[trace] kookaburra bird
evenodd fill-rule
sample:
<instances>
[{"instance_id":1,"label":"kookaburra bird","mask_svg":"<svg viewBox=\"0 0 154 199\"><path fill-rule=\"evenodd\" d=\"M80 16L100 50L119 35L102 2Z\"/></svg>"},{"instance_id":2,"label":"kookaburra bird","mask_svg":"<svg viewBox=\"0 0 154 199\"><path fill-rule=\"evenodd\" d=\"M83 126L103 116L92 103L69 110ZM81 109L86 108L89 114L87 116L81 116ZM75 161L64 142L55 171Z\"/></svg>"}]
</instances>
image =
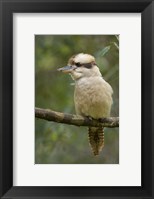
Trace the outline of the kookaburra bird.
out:
<instances>
[{"instance_id":1,"label":"kookaburra bird","mask_svg":"<svg viewBox=\"0 0 154 199\"><path fill-rule=\"evenodd\" d=\"M93 56L89 54L80 53L78 54L73 56L69 59L68 64L67 66L57 69L60 71L70 74L75 83L74 100L76 112L79 115L95 119L98 119L111 116L110 115L110 114L112 103L112 95L113 91L111 87L103 78ZM94 155L98 155L99 153L102 149L104 145L104 134L103 127L89 127L89 141Z\"/></svg>"}]
</instances>

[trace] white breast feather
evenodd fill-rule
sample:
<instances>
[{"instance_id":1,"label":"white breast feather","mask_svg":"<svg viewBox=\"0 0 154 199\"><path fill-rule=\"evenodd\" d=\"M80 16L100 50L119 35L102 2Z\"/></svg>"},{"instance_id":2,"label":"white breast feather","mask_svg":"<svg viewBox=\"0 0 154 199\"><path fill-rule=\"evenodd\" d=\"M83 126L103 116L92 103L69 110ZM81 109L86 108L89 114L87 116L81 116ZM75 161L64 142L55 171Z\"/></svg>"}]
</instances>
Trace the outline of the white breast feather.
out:
<instances>
[{"instance_id":1,"label":"white breast feather","mask_svg":"<svg viewBox=\"0 0 154 199\"><path fill-rule=\"evenodd\" d=\"M112 103L112 94L113 92L111 86L101 77L92 77L86 78L82 78L76 82L75 89L74 98L76 111L78 115L79 114L85 116L89 116L96 119L104 117L108 117L110 114L111 107Z\"/></svg>"}]
</instances>

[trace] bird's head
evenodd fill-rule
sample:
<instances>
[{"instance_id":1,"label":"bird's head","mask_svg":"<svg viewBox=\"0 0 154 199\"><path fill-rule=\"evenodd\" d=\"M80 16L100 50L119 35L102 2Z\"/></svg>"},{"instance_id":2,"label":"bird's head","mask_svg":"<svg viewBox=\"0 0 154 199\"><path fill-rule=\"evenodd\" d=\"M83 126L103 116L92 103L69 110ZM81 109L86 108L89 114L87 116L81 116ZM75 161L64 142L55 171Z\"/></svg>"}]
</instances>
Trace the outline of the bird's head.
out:
<instances>
[{"instance_id":1,"label":"bird's head","mask_svg":"<svg viewBox=\"0 0 154 199\"><path fill-rule=\"evenodd\" d=\"M61 71L65 73L69 73L72 77L75 80L79 79L83 77L100 76L101 76L99 69L96 64L95 59L92 55L88 54L80 53L79 54L72 56L69 60L67 66L63 67L58 69L58 71Z\"/></svg>"}]
</instances>

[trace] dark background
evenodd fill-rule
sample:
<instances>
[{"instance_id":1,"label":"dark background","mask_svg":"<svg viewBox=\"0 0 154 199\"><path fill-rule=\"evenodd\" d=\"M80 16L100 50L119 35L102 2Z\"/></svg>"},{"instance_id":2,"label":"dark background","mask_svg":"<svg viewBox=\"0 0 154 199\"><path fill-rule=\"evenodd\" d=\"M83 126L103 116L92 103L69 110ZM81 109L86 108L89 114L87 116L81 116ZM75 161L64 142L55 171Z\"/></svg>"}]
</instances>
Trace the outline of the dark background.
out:
<instances>
[{"instance_id":1,"label":"dark background","mask_svg":"<svg viewBox=\"0 0 154 199\"><path fill-rule=\"evenodd\" d=\"M80 52L92 54L96 59L96 61L104 78L112 87L114 92L113 97L114 102L112 107L111 116L119 116L119 41L119 37L115 35L35 35L35 106L41 108L50 109L61 112L71 113L75 113L73 97L74 90L74 86L72 85L73 81L69 75L66 75L57 71L57 68L67 65L68 60L73 54L82 53ZM101 163L106 164L119 164L119 128L105 128L105 146L99 156L93 156L88 140L88 132L87 127L79 127L56 123L39 119L35 119L35 164L99 164Z\"/></svg>"}]
</instances>

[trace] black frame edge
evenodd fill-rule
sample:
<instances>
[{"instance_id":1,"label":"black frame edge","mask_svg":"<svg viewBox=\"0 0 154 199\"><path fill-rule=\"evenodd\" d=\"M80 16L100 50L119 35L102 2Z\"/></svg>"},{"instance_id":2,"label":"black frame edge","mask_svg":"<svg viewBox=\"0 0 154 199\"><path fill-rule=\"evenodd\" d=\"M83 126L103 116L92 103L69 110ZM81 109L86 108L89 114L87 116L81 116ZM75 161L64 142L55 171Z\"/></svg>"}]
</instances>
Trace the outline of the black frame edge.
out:
<instances>
[{"instance_id":1,"label":"black frame edge","mask_svg":"<svg viewBox=\"0 0 154 199\"><path fill-rule=\"evenodd\" d=\"M0 45L0 110L2 110L2 45ZM2 111L0 111L0 159L1 157L0 164L0 176L2 176ZM2 44L2 2L0 2L0 44ZM3 189L2 187L3 185L3 181L1 177L0 179L0 197L3 193Z\"/></svg>"},{"instance_id":2,"label":"black frame edge","mask_svg":"<svg viewBox=\"0 0 154 199\"><path fill-rule=\"evenodd\" d=\"M65 198L69 197L74 198L83 198L87 197L88 187L80 187L76 188L72 187L70 192L70 187L52 187L13 187L13 158L12 149L13 145L12 142L13 138L12 133L13 126L12 121L13 119L12 114L12 92L9 92L12 85L13 59L12 54L13 44L12 46L13 39L11 34L12 32L12 13L17 10L18 12L20 9L24 12L33 12L31 11L38 12L41 8L37 4L38 8L34 9L34 5L38 0L29 1L26 7L21 2L14 4L13 1L7 1L5 3L0 0L0 44L3 43L0 46L0 111L0 121L0 175L2 176L0 179L0 197L3 198L47 198ZM151 133L154 128L154 124L152 123L151 116L152 114L154 120L154 107L152 107L152 101L154 101L154 92L152 88L154 81L151 77L154 77L154 69L151 67L154 66L154 60L152 52L154 56L154 38L151 36L154 36L154 4L153 0L151 1L138 1L139 3L135 4L135 1L130 4L132 4L129 9L129 12L142 12L142 35L143 33L142 42L142 65L149 64L151 75L149 78L149 72L147 75L146 71L142 70L142 75L143 83L147 83L150 87L146 92L142 93L143 100L146 94L149 100L149 104L147 110L145 109L145 105L143 105L143 112L146 116L150 113L148 117L142 117L142 121L146 120L146 125L141 126L143 129L149 132L148 136L142 134L142 139L143 153L147 148L151 153L149 157L142 158L142 164L143 166L142 171L147 171L142 173L142 181L143 183L142 188L127 187L123 188L115 187L110 189L110 187L104 188L104 195L100 196L98 193L98 197L108 198L117 198L121 197L126 199L132 197L133 199L138 198L153 198L154 196L152 186L154 187L153 181L154 179L154 172L152 173L152 177L150 172L154 166L154 160L152 160L153 154L152 143L154 140L154 135ZM108 10L113 1L105 5L107 5L105 12L108 12ZM93 190L87 198L97 198L92 194ZM11 32L6 34L9 35L8 40L6 40L5 32L9 31ZM126 195L124 194L129 191L130 191L136 195L130 194ZM113 189L113 193L111 197L109 197L108 192L112 192ZM115 12L119 12L120 8L116 8ZM83 195L78 194L83 189ZM138 8L135 7L141 3L142 5ZM131 9L134 3L135 9ZM96 186L94 190L99 192ZM46 191L46 195L42 195L44 191ZM120 190L123 194L118 195ZM33 3L34 3L32 7L28 6ZM122 8L125 2L124 0L122 4ZM126 7L123 12L129 8L125 6ZM151 166L149 168L146 163L147 163ZM7 121L9 125L6 125L6 119ZM6 55L11 58L7 59ZM68 6L65 11L67 13ZM6 28L4 25L7 23ZM46 13L48 10L46 7ZM3 85L6 85L5 89ZM55 7L56 10L57 3ZM113 2L117 2L116 0ZM6 102L6 98L8 99Z\"/></svg>"},{"instance_id":3,"label":"black frame edge","mask_svg":"<svg viewBox=\"0 0 154 199\"><path fill-rule=\"evenodd\" d=\"M152 116L152 121L154 121L154 55L153 57L154 53L154 0L152 3L152 53L151 51L152 57L152 113L151 118ZM152 128L151 126L152 130L152 168L154 168L154 122L152 122ZM154 187L154 170L152 173L152 187ZM154 188L152 191L152 195L154 198Z\"/></svg>"},{"instance_id":4,"label":"black frame edge","mask_svg":"<svg viewBox=\"0 0 154 199\"><path fill-rule=\"evenodd\" d=\"M151 160L152 154L152 118L151 120L152 112L152 52L152 22L152 2L151 4L147 6L145 10L142 13L142 50L141 54L142 66L142 114L141 124L142 132L142 186L149 194L150 195L152 195L152 177L151 173L152 169L152 158ZM146 155L144 152L149 151L150 154Z\"/></svg>"},{"instance_id":5,"label":"black frame edge","mask_svg":"<svg viewBox=\"0 0 154 199\"><path fill-rule=\"evenodd\" d=\"M1 33L1 58L1 66L0 68L1 72L1 76L0 80L1 80L0 90L1 94L1 109L0 113L1 119L0 131L1 141L1 160L0 162L1 168L0 172L1 176L1 182L0 186L1 186L0 190L1 190L0 194L2 194L2 195L12 187L13 181L13 132L12 134L13 128L13 115L12 117L13 109L13 89L12 85L13 85L12 79L13 79L12 75L13 69L13 65L12 44L13 41L12 36L12 17L11 19L12 13L5 12L5 7L3 2L0 2L1 10ZM11 33L6 35L9 37L4 36L8 30ZM7 17L7 21L5 17L5 15L6 13ZM6 21L8 24L8 26L6 26ZM7 29L8 27L9 25L9 30Z\"/></svg>"}]
</instances>

